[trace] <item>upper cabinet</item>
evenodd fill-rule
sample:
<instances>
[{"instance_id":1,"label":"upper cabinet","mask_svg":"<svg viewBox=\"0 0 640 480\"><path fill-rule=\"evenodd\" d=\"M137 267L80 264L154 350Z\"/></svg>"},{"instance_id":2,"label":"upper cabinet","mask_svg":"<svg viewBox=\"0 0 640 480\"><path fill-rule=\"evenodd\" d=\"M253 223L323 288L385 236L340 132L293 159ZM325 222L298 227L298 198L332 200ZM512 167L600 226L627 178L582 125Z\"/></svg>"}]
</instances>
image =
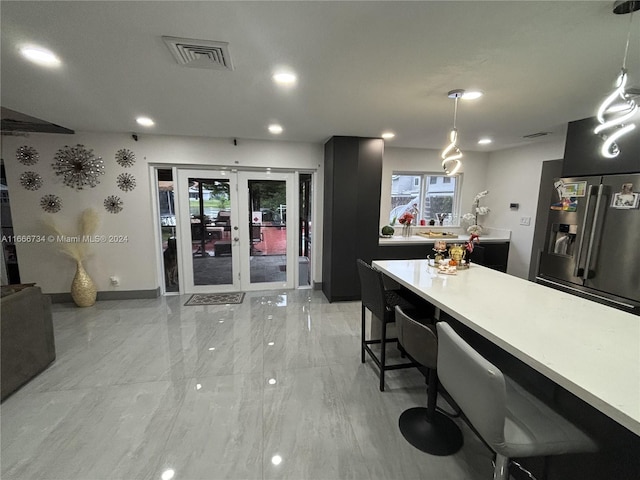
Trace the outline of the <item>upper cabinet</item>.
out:
<instances>
[{"instance_id":1,"label":"upper cabinet","mask_svg":"<svg viewBox=\"0 0 640 480\"><path fill-rule=\"evenodd\" d=\"M562 177L631 173L640 172L640 118L636 129L621 138L617 141L620 151L619 155L614 158L603 157L600 152L602 144L602 138L592 132L598 123L595 117L569 122L568 127L562 173Z\"/></svg>"}]
</instances>

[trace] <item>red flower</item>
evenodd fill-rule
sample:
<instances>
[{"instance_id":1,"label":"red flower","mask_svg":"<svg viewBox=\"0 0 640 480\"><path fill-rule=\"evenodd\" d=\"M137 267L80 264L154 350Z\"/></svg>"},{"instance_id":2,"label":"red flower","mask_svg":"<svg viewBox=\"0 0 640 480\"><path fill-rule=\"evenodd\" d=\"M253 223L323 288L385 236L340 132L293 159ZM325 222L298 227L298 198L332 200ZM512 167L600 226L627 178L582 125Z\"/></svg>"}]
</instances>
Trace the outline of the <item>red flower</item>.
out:
<instances>
[{"instance_id":1,"label":"red flower","mask_svg":"<svg viewBox=\"0 0 640 480\"><path fill-rule=\"evenodd\" d=\"M479 234L478 236L476 233L472 233L468 241L465 243L466 249L469 253L473 252L474 247L474 243L480 243L479 238Z\"/></svg>"},{"instance_id":2,"label":"red flower","mask_svg":"<svg viewBox=\"0 0 640 480\"><path fill-rule=\"evenodd\" d=\"M414 215L408 212L407 212L403 214L402 214L398 220L398 222L404 225L410 225L414 219Z\"/></svg>"}]
</instances>

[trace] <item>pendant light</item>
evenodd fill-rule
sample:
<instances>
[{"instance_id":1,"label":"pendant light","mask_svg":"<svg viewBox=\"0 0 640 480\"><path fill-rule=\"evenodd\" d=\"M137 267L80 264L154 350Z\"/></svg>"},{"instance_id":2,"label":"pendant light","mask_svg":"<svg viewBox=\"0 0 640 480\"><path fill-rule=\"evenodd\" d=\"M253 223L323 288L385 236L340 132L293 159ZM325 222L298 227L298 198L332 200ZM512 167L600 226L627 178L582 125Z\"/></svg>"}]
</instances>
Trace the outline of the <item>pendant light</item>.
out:
<instances>
[{"instance_id":1,"label":"pendant light","mask_svg":"<svg viewBox=\"0 0 640 480\"><path fill-rule=\"evenodd\" d=\"M619 155L620 150L616 142L619 138L635 129L635 124L628 121L638 112L638 106L630 93L626 91L626 85L628 81L628 75L626 66L632 26L633 12L640 9L640 0L628 0L624 1L615 1L613 9L614 14L631 14L629 27L621 71L616 80L614 91L607 96L599 107L596 115L599 125L594 129L594 133L601 136L603 143L601 147L601 154L606 158L614 158Z\"/></svg>"},{"instance_id":2,"label":"pendant light","mask_svg":"<svg viewBox=\"0 0 640 480\"><path fill-rule=\"evenodd\" d=\"M451 176L456 174L462 166L462 162L460 160L463 156L463 154L457 145L458 132L456 126L458 100L464 95L465 91L462 89L448 91L448 97L454 99L454 112L453 127L449 134L449 145L443 150L441 155L442 161L442 166L447 176Z\"/></svg>"}]
</instances>

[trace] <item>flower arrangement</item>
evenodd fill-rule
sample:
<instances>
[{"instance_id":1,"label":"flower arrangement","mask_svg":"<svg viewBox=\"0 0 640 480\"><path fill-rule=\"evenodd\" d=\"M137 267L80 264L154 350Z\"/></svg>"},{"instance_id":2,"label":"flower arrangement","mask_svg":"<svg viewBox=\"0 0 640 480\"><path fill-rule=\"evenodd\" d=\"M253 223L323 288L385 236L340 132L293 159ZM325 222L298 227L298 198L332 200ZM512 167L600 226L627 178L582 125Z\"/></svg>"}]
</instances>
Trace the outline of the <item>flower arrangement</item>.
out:
<instances>
[{"instance_id":1,"label":"flower arrangement","mask_svg":"<svg viewBox=\"0 0 640 480\"><path fill-rule=\"evenodd\" d=\"M99 221L99 217L96 211L90 208L83 211L79 221L80 233L74 236L68 235L62 232L54 223L52 219L45 219L45 223L48 227L58 238L57 244L61 253L66 255L76 261L76 272L71 285L71 296L78 307L88 307L94 305L97 297L97 287L85 270L82 262L88 257L88 249L91 239L97 228Z\"/></svg>"},{"instance_id":2,"label":"flower arrangement","mask_svg":"<svg viewBox=\"0 0 640 480\"><path fill-rule=\"evenodd\" d=\"M474 197L474 201L472 207L472 212L464 214L462 217L462 219L470 224L467 229L467 233L474 234L476 235L476 238L481 234L483 230L482 226L478 222L478 216L483 216L489 213L490 209L488 207L484 207L479 206L479 203L482 198L490 193L486 190L479 193ZM470 241L474 241L471 238Z\"/></svg>"},{"instance_id":3,"label":"flower arrangement","mask_svg":"<svg viewBox=\"0 0 640 480\"><path fill-rule=\"evenodd\" d=\"M44 219L44 223L48 228L60 241L56 242L56 246L58 247L60 252L70 257L77 262L83 262L87 257L90 238L95 234L99 223L99 215L94 209L90 208L83 211L78 222L79 226L79 233L75 235L62 232L55 224L52 217ZM69 239L69 241L64 241L61 239ZM80 241L73 241L77 238Z\"/></svg>"},{"instance_id":4,"label":"flower arrangement","mask_svg":"<svg viewBox=\"0 0 640 480\"><path fill-rule=\"evenodd\" d=\"M398 219L399 223L406 227L410 227L418 212L417 204L414 203L409 210L404 212Z\"/></svg>"},{"instance_id":5,"label":"flower arrangement","mask_svg":"<svg viewBox=\"0 0 640 480\"><path fill-rule=\"evenodd\" d=\"M406 211L398 218L398 222L403 226L403 236L408 237L411 235L411 225L413 221L417 216L418 212L417 204L414 203L410 208L410 209Z\"/></svg>"}]
</instances>

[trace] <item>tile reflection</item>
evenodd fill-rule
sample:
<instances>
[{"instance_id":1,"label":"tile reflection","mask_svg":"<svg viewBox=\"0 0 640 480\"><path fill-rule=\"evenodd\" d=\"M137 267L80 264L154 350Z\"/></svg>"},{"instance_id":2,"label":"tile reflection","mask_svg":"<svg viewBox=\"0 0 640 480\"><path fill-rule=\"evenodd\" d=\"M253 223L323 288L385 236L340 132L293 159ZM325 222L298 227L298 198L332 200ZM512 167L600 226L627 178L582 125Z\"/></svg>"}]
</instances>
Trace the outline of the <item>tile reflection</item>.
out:
<instances>
[{"instance_id":1,"label":"tile reflection","mask_svg":"<svg viewBox=\"0 0 640 480\"><path fill-rule=\"evenodd\" d=\"M90 310L60 304L53 307L57 358L52 366L2 403L0 419L2 435L0 473L2 479L58 478L67 480L150 479L167 480L217 478L266 480L271 479L365 478L479 480L491 469L491 454L470 436L459 455L434 459L408 445L397 429L398 415L406 408L424 404L424 379L417 371L401 370L389 372L387 392L378 392L376 371L372 365L359 363L360 302L328 303L320 291L302 290L282 292L248 292L242 305L184 306L185 296L129 301L100 301ZM399 354L390 348L391 359Z\"/></svg>"}]
</instances>

